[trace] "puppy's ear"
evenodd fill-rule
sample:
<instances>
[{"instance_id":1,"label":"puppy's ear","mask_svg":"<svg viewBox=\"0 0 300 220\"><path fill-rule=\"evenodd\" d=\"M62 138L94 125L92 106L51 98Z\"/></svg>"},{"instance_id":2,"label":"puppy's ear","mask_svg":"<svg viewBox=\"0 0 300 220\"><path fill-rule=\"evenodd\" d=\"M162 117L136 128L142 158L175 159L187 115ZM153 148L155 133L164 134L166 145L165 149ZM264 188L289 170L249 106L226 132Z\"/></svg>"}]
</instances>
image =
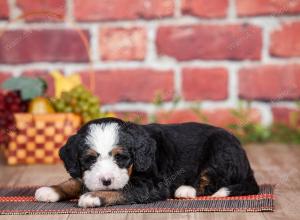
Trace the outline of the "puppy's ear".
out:
<instances>
[{"instance_id":1,"label":"puppy's ear","mask_svg":"<svg viewBox=\"0 0 300 220\"><path fill-rule=\"evenodd\" d=\"M77 135L72 135L74 136L70 136L65 145L60 149L59 154L60 157L63 162L66 169L73 178L81 178L81 170L79 160L79 153L80 143L79 136Z\"/></svg>"},{"instance_id":2,"label":"puppy's ear","mask_svg":"<svg viewBox=\"0 0 300 220\"><path fill-rule=\"evenodd\" d=\"M156 141L152 138L144 131L140 131L135 135L134 142L134 147L132 148L133 166L136 171L141 172L146 171L152 164L155 160L156 145Z\"/></svg>"}]
</instances>

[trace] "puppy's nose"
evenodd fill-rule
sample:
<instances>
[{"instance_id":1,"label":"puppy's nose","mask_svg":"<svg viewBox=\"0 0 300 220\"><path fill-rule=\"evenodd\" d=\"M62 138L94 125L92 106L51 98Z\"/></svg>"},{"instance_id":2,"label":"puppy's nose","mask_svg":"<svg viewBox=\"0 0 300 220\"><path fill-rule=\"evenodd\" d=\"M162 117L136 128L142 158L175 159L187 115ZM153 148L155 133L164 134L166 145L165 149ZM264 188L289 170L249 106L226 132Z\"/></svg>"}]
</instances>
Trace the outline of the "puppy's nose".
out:
<instances>
[{"instance_id":1,"label":"puppy's nose","mask_svg":"<svg viewBox=\"0 0 300 220\"><path fill-rule=\"evenodd\" d=\"M106 186L112 185L111 184L111 179L110 178L108 179L102 178L101 180L103 185Z\"/></svg>"}]
</instances>

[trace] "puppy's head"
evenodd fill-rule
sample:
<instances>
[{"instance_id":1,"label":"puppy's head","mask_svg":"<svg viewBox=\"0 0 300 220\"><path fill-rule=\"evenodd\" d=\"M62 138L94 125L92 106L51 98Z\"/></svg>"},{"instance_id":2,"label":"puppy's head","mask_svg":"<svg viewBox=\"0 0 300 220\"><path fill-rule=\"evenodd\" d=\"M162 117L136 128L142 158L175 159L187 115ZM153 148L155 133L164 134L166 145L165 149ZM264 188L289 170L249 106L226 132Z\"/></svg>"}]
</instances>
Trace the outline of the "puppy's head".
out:
<instances>
[{"instance_id":1,"label":"puppy's head","mask_svg":"<svg viewBox=\"0 0 300 220\"><path fill-rule=\"evenodd\" d=\"M86 187L91 191L103 190L122 189L128 182L132 172L142 172L149 169L154 160L154 156L156 148L156 143L140 126L122 121L117 119L109 118L105 119L101 119L90 122L80 129L76 135L70 137L65 146L60 149L60 156L63 161L67 170L73 178L81 178Z\"/></svg>"}]
</instances>

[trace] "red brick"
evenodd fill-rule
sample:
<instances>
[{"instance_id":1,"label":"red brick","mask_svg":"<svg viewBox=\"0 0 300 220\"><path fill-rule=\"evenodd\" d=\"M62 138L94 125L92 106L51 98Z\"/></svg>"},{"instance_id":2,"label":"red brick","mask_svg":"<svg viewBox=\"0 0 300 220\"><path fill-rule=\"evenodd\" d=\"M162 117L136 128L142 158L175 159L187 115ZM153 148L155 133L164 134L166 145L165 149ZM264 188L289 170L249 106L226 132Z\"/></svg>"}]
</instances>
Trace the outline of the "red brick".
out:
<instances>
[{"instance_id":1,"label":"red brick","mask_svg":"<svg viewBox=\"0 0 300 220\"><path fill-rule=\"evenodd\" d=\"M172 16L174 12L174 0L146 0L148 1L140 0L100 0L74 0L74 13L76 20L83 21L111 20L129 20L142 18L145 19L149 19L165 17Z\"/></svg>"},{"instance_id":2,"label":"red brick","mask_svg":"<svg viewBox=\"0 0 300 220\"><path fill-rule=\"evenodd\" d=\"M241 60L245 59L258 60L261 56L262 39L261 28L251 25L196 25L194 26L167 26L159 28L156 41L158 53L161 55L165 55L173 57L179 60L186 60L201 59L210 60L208 59L217 60L227 59L232 60Z\"/></svg>"},{"instance_id":3,"label":"red brick","mask_svg":"<svg viewBox=\"0 0 300 220\"><path fill-rule=\"evenodd\" d=\"M295 65L270 65L248 68L241 69L239 73L239 96L242 98L253 100L253 99L260 100L274 101L298 99L300 96L300 65L294 64Z\"/></svg>"},{"instance_id":4,"label":"red brick","mask_svg":"<svg viewBox=\"0 0 300 220\"><path fill-rule=\"evenodd\" d=\"M204 0L183 0L181 4L182 6L182 13L184 14L202 17L207 18L214 18L225 17L227 13L228 4L228 0L212 0L208 1Z\"/></svg>"},{"instance_id":5,"label":"red brick","mask_svg":"<svg viewBox=\"0 0 300 220\"><path fill-rule=\"evenodd\" d=\"M277 123L281 123L289 125L291 125L293 119L291 118L293 117L292 115L296 113L297 114L299 115L300 113L300 111L295 109L284 107L273 107L272 110L273 117L273 121ZM297 121L293 121L293 123L300 125L300 118L297 119Z\"/></svg>"},{"instance_id":6,"label":"red brick","mask_svg":"<svg viewBox=\"0 0 300 220\"><path fill-rule=\"evenodd\" d=\"M0 19L7 19L9 16L9 10L7 2L7 0L1 0L0 3Z\"/></svg>"},{"instance_id":7,"label":"red brick","mask_svg":"<svg viewBox=\"0 0 300 220\"><path fill-rule=\"evenodd\" d=\"M0 62L5 63L23 63L43 61L56 62L56 61L75 62L85 62L89 60L88 57L87 52L81 39L77 31L73 30L30 30L26 31L20 30L12 30L4 33L0 39ZM84 32L85 36L89 39L87 32Z\"/></svg>"},{"instance_id":8,"label":"red brick","mask_svg":"<svg viewBox=\"0 0 300 220\"><path fill-rule=\"evenodd\" d=\"M173 96L173 75L172 71L162 71L147 69L117 69L113 70L107 70L97 71L94 76L95 76L95 93L100 99L104 103L129 102L141 101L139 102L152 102L158 92L162 93L163 99L166 100L171 100ZM89 86L90 73L82 73L82 78L84 83Z\"/></svg>"},{"instance_id":9,"label":"red brick","mask_svg":"<svg viewBox=\"0 0 300 220\"><path fill-rule=\"evenodd\" d=\"M228 94L228 74L226 69L222 68L209 68L211 69L203 68L184 68L183 71L182 81L183 83L182 87L183 91L183 95L186 100L206 100L204 99L213 100L222 100L227 98Z\"/></svg>"},{"instance_id":10,"label":"red brick","mask_svg":"<svg viewBox=\"0 0 300 220\"><path fill-rule=\"evenodd\" d=\"M44 80L47 84L47 88L46 95L50 97L53 97L54 95L54 81L50 74L46 71L38 70L34 70L30 71L27 71L23 73L22 72L22 76L36 78L40 78Z\"/></svg>"},{"instance_id":11,"label":"red brick","mask_svg":"<svg viewBox=\"0 0 300 220\"><path fill-rule=\"evenodd\" d=\"M119 112L114 111L113 113L117 116L116 117L123 119L121 120L129 121L141 124L146 124L148 122L147 115L145 112L131 112L117 111Z\"/></svg>"},{"instance_id":12,"label":"red brick","mask_svg":"<svg viewBox=\"0 0 300 220\"><path fill-rule=\"evenodd\" d=\"M31 0L17 0L17 4L18 8L22 11L22 14L27 14L28 16L24 19L31 21L58 21L63 20L63 19L65 15L65 0L45 0L41 1Z\"/></svg>"},{"instance_id":13,"label":"red brick","mask_svg":"<svg viewBox=\"0 0 300 220\"><path fill-rule=\"evenodd\" d=\"M270 15L275 16L289 14L296 14L300 12L300 2L297 0L237 0L236 5L237 14L240 16L249 16L266 15Z\"/></svg>"},{"instance_id":14,"label":"red brick","mask_svg":"<svg viewBox=\"0 0 300 220\"><path fill-rule=\"evenodd\" d=\"M271 42L270 51L271 55L276 56L283 57L287 57L300 56L300 22L296 22L292 23L285 24L278 30L274 31L271 35Z\"/></svg>"},{"instance_id":15,"label":"red brick","mask_svg":"<svg viewBox=\"0 0 300 220\"><path fill-rule=\"evenodd\" d=\"M162 111L157 113L156 117L158 122L161 123L176 123L191 122L193 121L198 122L202 122L212 124L217 126L226 127L230 124L234 123L238 124L239 123L247 123L242 121L238 119L232 114L230 109L224 109L204 110L200 111L201 113L195 111L190 109L185 109L187 110L177 110L169 112L166 112ZM248 122L259 122L261 118L260 113L256 110L254 109L249 112Z\"/></svg>"},{"instance_id":16,"label":"red brick","mask_svg":"<svg viewBox=\"0 0 300 220\"><path fill-rule=\"evenodd\" d=\"M103 60L142 60L145 58L147 41L146 30L143 28L103 28L100 33L100 45L101 55Z\"/></svg>"}]
</instances>

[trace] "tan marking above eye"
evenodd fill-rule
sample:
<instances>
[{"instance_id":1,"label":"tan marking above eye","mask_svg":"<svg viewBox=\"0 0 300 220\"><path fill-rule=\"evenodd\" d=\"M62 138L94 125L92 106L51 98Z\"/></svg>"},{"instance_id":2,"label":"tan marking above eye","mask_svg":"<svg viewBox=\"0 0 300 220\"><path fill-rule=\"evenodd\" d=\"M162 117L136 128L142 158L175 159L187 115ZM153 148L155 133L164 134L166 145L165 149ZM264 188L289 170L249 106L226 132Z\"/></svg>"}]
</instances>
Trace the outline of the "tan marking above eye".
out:
<instances>
[{"instance_id":1,"label":"tan marking above eye","mask_svg":"<svg viewBox=\"0 0 300 220\"><path fill-rule=\"evenodd\" d=\"M86 155L93 156L97 157L98 155L98 153L94 150L90 148L86 151Z\"/></svg>"},{"instance_id":2,"label":"tan marking above eye","mask_svg":"<svg viewBox=\"0 0 300 220\"><path fill-rule=\"evenodd\" d=\"M116 154L120 154L124 151L123 147L116 147L112 149L111 154L113 156L118 155Z\"/></svg>"}]
</instances>

